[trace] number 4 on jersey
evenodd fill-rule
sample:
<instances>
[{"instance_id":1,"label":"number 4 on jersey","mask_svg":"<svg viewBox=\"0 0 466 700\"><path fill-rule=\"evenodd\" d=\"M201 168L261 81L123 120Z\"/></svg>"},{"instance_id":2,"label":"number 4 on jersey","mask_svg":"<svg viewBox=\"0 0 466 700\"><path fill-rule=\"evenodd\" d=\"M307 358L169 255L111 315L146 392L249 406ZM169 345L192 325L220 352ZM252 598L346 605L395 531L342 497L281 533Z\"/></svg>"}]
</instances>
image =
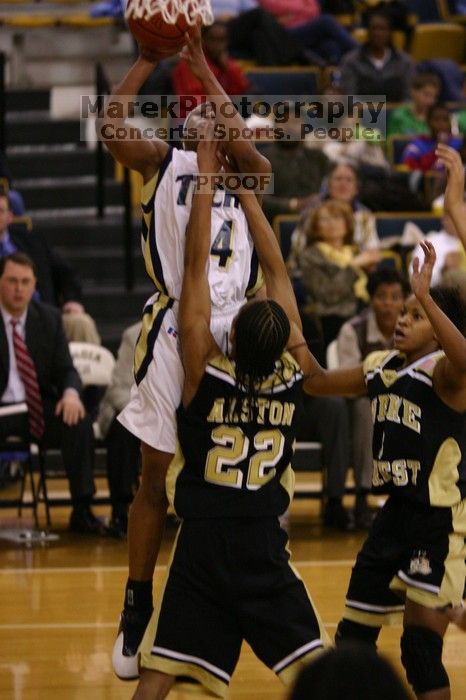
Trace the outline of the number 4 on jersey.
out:
<instances>
[{"instance_id":1,"label":"number 4 on jersey","mask_svg":"<svg viewBox=\"0 0 466 700\"><path fill-rule=\"evenodd\" d=\"M219 267L226 267L229 259L233 254L232 239L233 222L230 220L223 221L223 223L211 247L210 254L219 258Z\"/></svg>"}]
</instances>

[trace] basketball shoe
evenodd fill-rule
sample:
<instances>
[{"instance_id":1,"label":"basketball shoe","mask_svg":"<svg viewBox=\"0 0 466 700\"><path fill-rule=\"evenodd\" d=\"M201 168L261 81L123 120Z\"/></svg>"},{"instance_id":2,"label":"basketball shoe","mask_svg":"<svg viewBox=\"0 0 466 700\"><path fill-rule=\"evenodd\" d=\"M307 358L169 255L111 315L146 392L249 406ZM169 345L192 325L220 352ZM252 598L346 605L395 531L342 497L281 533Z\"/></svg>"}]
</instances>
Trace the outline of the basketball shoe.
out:
<instances>
[{"instance_id":1,"label":"basketball shoe","mask_svg":"<svg viewBox=\"0 0 466 700\"><path fill-rule=\"evenodd\" d=\"M138 650L143 638L144 633L151 616L151 612L145 613L129 610L122 610L117 636L114 646L112 656L112 664L115 674L122 680L134 680L139 677L138 660Z\"/></svg>"}]
</instances>

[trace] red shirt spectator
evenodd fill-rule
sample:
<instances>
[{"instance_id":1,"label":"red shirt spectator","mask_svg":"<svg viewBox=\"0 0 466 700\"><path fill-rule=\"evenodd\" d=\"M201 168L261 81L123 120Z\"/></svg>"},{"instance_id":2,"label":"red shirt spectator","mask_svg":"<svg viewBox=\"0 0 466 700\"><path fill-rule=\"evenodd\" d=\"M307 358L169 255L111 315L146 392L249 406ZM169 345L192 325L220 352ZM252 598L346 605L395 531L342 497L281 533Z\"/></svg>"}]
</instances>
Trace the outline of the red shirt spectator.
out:
<instances>
[{"instance_id":1,"label":"red shirt spectator","mask_svg":"<svg viewBox=\"0 0 466 700\"><path fill-rule=\"evenodd\" d=\"M210 26L205 28L203 34L203 44L207 61L213 73L225 91L229 95L236 95L248 93L250 85L239 64L228 56L228 36L226 26L220 22L215 22ZM182 59L173 70L172 77L173 86L177 95L188 95L198 97L198 105L202 100L204 92L201 82L194 76L188 62ZM186 116L186 111L181 104L180 109L180 116Z\"/></svg>"}]
</instances>

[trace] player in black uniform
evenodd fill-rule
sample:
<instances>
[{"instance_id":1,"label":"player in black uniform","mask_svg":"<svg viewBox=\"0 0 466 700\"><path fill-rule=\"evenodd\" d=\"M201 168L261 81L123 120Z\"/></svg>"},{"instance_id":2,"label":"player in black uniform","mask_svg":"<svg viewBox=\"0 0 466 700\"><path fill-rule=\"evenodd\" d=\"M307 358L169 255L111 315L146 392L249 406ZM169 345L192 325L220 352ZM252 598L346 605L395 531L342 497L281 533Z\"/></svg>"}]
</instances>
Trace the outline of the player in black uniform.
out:
<instances>
[{"instance_id":1,"label":"player in black uniform","mask_svg":"<svg viewBox=\"0 0 466 700\"><path fill-rule=\"evenodd\" d=\"M285 271L286 291L283 295L283 279L275 280L266 265L264 273L270 299L246 303L237 316L232 331L232 359L222 354L210 331L211 298L206 271L209 259L212 192L195 194L186 236L184 277L179 309L180 337L185 376L181 403L177 413L178 447L167 474L167 495L182 520L165 583L140 648L141 677L134 698L163 700L177 678L194 680L214 695L223 698L239 656L242 640L246 639L260 659L286 683L291 683L298 669L327 644L326 636L302 581L290 565L286 533L280 528L278 516L288 508L293 486L293 473L290 466L303 376L299 365L285 349L289 340L291 319L294 335L299 318L295 304L278 305L277 300L292 298L291 286ZM200 142L197 153L200 174L218 171L217 144L213 140ZM284 266L277 242L273 239L275 257Z\"/></svg>"},{"instance_id":2,"label":"player in black uniform","mask_svg":"<svg viewBox=\"0 0 466 700\"><path fill-rule=\"evenodd\" d=\"M464 334L466 323L466 307L456 289L429 289L435 257L433 246L427 242L422 244L425 258L422 268L416 258L412 280L413 295L407 299L398 321L395 333L395 350L370 354L361 367L325 373L315 362L310 362L304 388L311 393L323 394L340 393L357 394L367 390L371 399L374 424L373 456L374 462L373 485L390 496L376 518L354 566L348 590L344 615L337 629L336 641L359 640L375 645L382 624L390 624L403 618L403 632L401 640L402 661L417 697L424 700L442 700L450 698L449 679L442 662L443 637L450 619L445 609L461 605L465 577L466 493L466 341Z\"/></svg>"},{"instance_id":3,"label":"player in black uniform","mask_svg":"<svg viewBox=\"0 0 466 700\"><path fill-rule=\"evenodd\" d=\"M453 220L458 236L461 241L464 250L466 250L466 204L464 199L465 187L465 175L464 166L460 154L454 149L444 144L439 144L436 151L440 163L442 163L446 169L448 174L448 181L444 201L444 210ZM447 608L446 613L449 618L462 629L466 632L466 609L463 605Z\"/></svg>"}]
</instances>

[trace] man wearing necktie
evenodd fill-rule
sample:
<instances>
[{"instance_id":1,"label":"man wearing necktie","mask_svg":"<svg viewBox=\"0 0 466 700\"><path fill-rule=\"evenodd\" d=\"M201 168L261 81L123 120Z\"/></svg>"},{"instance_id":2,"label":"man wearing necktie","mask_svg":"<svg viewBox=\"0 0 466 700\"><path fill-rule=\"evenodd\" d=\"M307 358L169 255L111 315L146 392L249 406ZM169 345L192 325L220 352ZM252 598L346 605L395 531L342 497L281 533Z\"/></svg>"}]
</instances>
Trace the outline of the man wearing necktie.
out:
<instances>
[{"instance_id":1,"label":"man wearing necktie","mask_svg":"<svg viewBox=\"0 0 466 700\"><path fill-rule=\"evenodd\" d=\"M68 477L73 507L70 522L70 530L86 534L104 534L105 529L89 508L95 490L92 471L94 450L92 425L80 399L81 382L71 358L59 311L33 299L36 281L34 264L26 254L17 252L0 260L0 403L4 405L26 403L28 413L16 414L0 419L0 439L14 434L37 442L44 447L61 447L64 466Z\"/></svg>"}]
</instances>

